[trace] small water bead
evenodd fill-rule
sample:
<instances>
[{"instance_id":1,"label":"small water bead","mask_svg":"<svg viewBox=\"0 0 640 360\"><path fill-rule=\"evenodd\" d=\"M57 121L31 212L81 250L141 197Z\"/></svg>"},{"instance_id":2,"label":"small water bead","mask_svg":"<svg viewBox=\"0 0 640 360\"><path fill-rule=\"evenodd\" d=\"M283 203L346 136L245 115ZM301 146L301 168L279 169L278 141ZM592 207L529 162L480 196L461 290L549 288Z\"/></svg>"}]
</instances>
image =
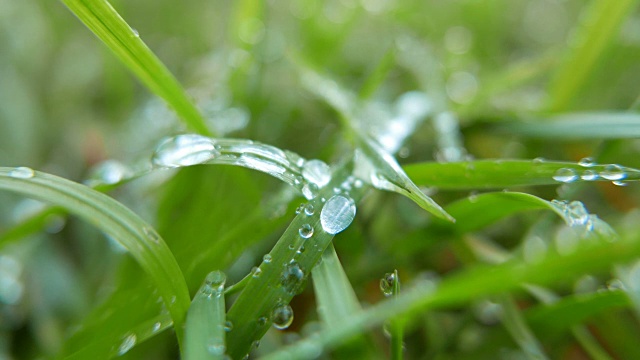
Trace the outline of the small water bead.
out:
<instances>
[{"instance_id":1,"label":"small water bead","mask_svg":"<svg viewBox=\"0 0 640 360\"><path fill-rule=\"evenodd\" d=\"M540 164L540 163L544 163L546 160L545 158L541 157L537 157L533 159L533 163Z\"/></svg>"},{"instance_id":2,"label":"small water bead","mask_svg":"<svg viewBox=\"0 0 640 360\"><path fill-rule=\"evenodd\" d=\"M156 322L156 324L155 322L152 328L152 332L154 332L154 333L160 330L162 324L160 322Z\"/></svg>"},{"instance_id":3,"label":"small water bead","mask_svg":"<svg viewBox=\"0 0 640 360\"><path fill-rule=\"evenodd\" d=\"M584 157L577 163L581 166L586 167L591 167L596 165L596 164L595 160L591 157Z\"/></svg>"},{"instance_id":4,"label":"small water bead","mask_svg":"<svg viewBox=\"0 0 640 360\"><path fill-rule=\"evenodd\" d=\"M269 254L265 254L263 257L263 262L267 264L271 263L272 259L272 256Z\"/></svg>"},{"instance_id":5,"label":"small water bead","mask_svg":"<svg viewBox=\"0 0 640 360\"><path fill-rule=\"evenodd\" d=\"M157 147L153 157L153 163L158 166L171 168L194 165L203 163L215 157L220 155L212 139L200 135L190 134L180 135L165 140Z\"/></svg>"},{"instance_id":6,"label":"small water bead","mask_svg":"<svg viewBox=\"0 0 640 360\"><path fill-rule=\"evenodd\" d=\"M303 288L304 277L304 273L297 262L293 261L290 264L286 265L281 277L281 283L290 294L296 294L300 292Z\"/></svg>"},{"instance_id":7,"label":"small water bead","mask_svg":"<svg viewBox=\"0 0 640 360\"><path fill-rule=\"evenodd\" d=\"M565 183L570 183L576 181L579 177L576 172L576 171L570 168L560 168L562 169L558 169L553 177L554 180Z\"/></svg>"},{"instance_id":8,"label":"small water bead","mask_svg":"<svg viewBox=\"0 0 640 360\"><path fill-rule=\"evenodd\" d=\"M309 224L303 224L299 229L299 233L302 238L307 239L313 236L314 231L313 227Z\"/></svg>"},{"instance_id":9,"label":"small water bead","mask_svg":"<svg viewBox=\"0 0 640 360\"><path fill-rule=\"evenodd\" d=\"M254 278L259 278L262 273L262 270L258 267L253 267L251 271L253 279Z\"/></svg>"},{"instance_id":10,"label":"small water bead","mask_svg":"<svg viewBox=\"0 0 640 360\"><path fill-rule=\"evenodd\" d=\"M143 230L144 233L148 239L157 244L158 243L160 243L161 238L160 236L153 228L149 227L144 227Z\"/></svg>"},{"instance_id":11,"label":"small water bead","mask_svg":"<svg viewBox=\"0 0 640 360\"><path fill-rule=\"evenodd\" d=\"M354 202L349 198L339 195L335 195L326 202L322 208L320 217L323 230L328 233L334 235L346 229L352 222L355 217L356 209Z\"/></svg>"},{"instance_id":12,"label":"small water bead","mask_svg":"<svg viewBox=\"0 0 640 360\"><path fill-rule=\"evenodd\" d=\"M301 203L296 209L295 213L298 214L302 212L305 208L305 204L303 203Z\"/></svg>"},{"instance_id":13,"label":"small water bead","mask_svg":"<svg viewBox=\"0 0 640 360\"><path fill-rule=\"evenodd\" d=\"M354 183L354 187L358 189L362 187L363 185L363 181L361 179L357 179L352 183Z\"/></svg>"},{"instance_id":14,"label":"small water bead","mask_svg":"<svg viewBox=\"0 0 640 360\"><path fill-rule=\"evenodd\" d=\"M107 160L97 165L91 170L88 182L89 185L98 184L115 184L131 176L133 171L125 165L118 161L114 160Z\"/></svg>"},{"instance_id":15,"label":"small water bead","mask_svg":"<svg viewBox=\"0 0 640 360\"><path fill-rule=\"evenodd\" d=\"M293 152L286 150L284 152L286 157L289 161L292 165L293 164L298 167L302 167L305 163L305 159L301 157L297 154Z\"/></svg>"},{"instance_id":16,"label":"small water bead","mask_svg":"<svg viewBox=\"0 0 640 360\"><path fill-rule=\"evenodd\" d=\"M226 276L223 272L219 271L213 271L208 274L205 279L205 284L202 288L203 293L210 296L213 295L220 296L224 292L224 288L226 281Z\"/></svg>"},{"instance_id":17,"label":"small water bead","mask_svg":"<svg viewBox=\"0 0 640 360\"><path fill-rule=\"evenodd\" d=\"M303 252L307 249L303 246L305 245L302 246L298 249L296 253L299 254L305 253Z\"/></svg>"},{"instance_id":18,"label":"small water bead","mask_svg":"<svg viewBox=\"0 0 640 360\"><path fill-rule=\"evenodd\" d=\"M121 344L118 349L118 355L121 356L125 354L135 346L137 341L137 336L134 334L128 334L123 340Z\"/></svg>"},{"instance_id":19,"label":"small water bead","mask_svg":"<svg viewBox=\"0 0 640 360\"><path fill-rule=\"evenodd\" d=\"M208 352L213 355L223 355L226 350L226 346L223 344L217 344L215 345L209 345L207 348Z\"/></svg>"},{"instance_id":20,"label":"small water bead","mask_svg":"<svg viewBox=\"0 0 640 360\"><path fill-rule=\"evenodd\" d=\"M233 330L233 322L229 320L227 320L226 322L225 320L224 328L225 332L229 332Z\"/></svg>"},{"instance_id":21,"label":"small water bead","mask_svg":"<svg viewBox=\"0 0 640 360\"><path fill-rule=\"evenodd\" d=\"M610 164L606 166L604 170L600 172L600 176L605 179L614 181L626 179L627 175L622 168L622 167L616 164Z\"/></svg>"},{"instance_id":22,"label":"small water bead","mask_svg":"<svg viewBox=\"0 0 640 360\"><path fill-rule=\"evenodd\" d=\"M582 180L589 181L593 181L597 180L599 176L597 172L593 170L586 170L582 173L581 178Z\"/></svg>"},{"instance_id":23,"label":"small water bead","mask_svg":"<svg viewBox=\"0 0 640 360\"><path fill-rule=\"evenodd\" d=\"M331 179L331 169L327 164L320 160L310 160L305 162L302 169L302 174L305 179L310 182L316 184L320 188L327 184Z\"/></svg>"},{"instance_id":24,"label":"small water bead","mask_svg":"<svg viewBox=\"0 0 640 360\"><path fill-rule=\"evenodd\" d=\"M275 328L281 330L287 329L292 323L294 318L294 314L292 308L288 305L282 305L273 309L271 316L272 323Z\"/></svg>"},{"instance_id":25,"label":"small water bead","mask_svg":"<svg viewBox=\"0 0 640 360\"><path fill-rule=\"evenodd\" d=\"M258 318L257 322L259 326L264 326L267 322L268 319L267 318L263 316L263 317Z\"/></svg>"},{"instance_id":26,"label":"small water bead","mask_svg":"<svg viewBox=\"0 0 640 360\"><path fill-rule=\"evenodd\" d=\"M303 186L302 191L302 192L304 196L307 200L311 200L315 198L318 194L318 186L314 183L308 183Z\"/></svg>"},{"instance_id":27,"label":"small water bead","mask_svg":"<svg viewBox=\"0 0 640 360\"><path fill-rule=\"evenodd\" d=\"M628 183L623 181L612 181L613 186L614 185L623 187L624 186L628 186Z\"/></svg>"},{"instance_id":28,"label":"small water bead","mask_svg":"<svg viewBox=\"0 0 640 360\"><path fill-rule=\"evenodd\" d=\"M395 273L388 273L384 275L384 276L380 281L380 289L385 296L388 297L392 295L393 295L393 291L395 286L396 280L396 278Z\"/></svg>"},{"instance_id":29,"label":"small water bead","mask_svg":"<svg viewBox=\"0 0 640 360\"><path fill-rule=\"evenodd\" d=\"M14 178L27 179L32 178L36 175L35 174L34 170L28 167L17 167L9 172L9 176Z\"/></svg>"},{"instance_id":30,"label":"small water bead","mask_svg":"<svg viewBox=\"0 0 640 360\"><path fill-rule=\"evenodd\" d=\"M315 209L313 205L311 204L307 204L304 209L305 214L308 216L310 216L314 214L315 213Z\"/></svg>"}]
</instances>

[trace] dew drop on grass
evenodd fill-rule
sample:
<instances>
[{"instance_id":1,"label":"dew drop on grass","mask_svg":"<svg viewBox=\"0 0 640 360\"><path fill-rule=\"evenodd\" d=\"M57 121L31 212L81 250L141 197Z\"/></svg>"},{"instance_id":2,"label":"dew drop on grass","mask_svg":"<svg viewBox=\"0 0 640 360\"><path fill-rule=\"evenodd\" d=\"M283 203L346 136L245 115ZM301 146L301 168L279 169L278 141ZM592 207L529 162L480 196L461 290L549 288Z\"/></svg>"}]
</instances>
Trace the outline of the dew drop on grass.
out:
<instances>
[{"instance_id":1,"label":"dew drop on grass","mask_svg":"<svg viewBox=\"0 0 640 360\"><path fill-rule=\"evenodd\" d=\"M223 355L226 350L226 346L223 344L216 344L214 345L209 345L207 348L207 349L210 354L218 356L219 355Z\"/></svg>"},{"instance_id":2,"label":"dew drop on grass","mask_svg":"<svg viewBox=\"0 0 640 360\"><path fill-rule=\"evenodd\" d=\"M35 174L34 170L28 167L17 167L9 172L9 176L14 178L27 179L32 178L36 175Z\"/></svg>"},{"instance_id":3,"label":"dew drop on grass","mask_svg":"<svg viewBox=\"0 0 640 360\"><path fill-rule=\"evenodd\" d=\"M318 186L314 183L308 183L303 186L302 191L304 197L308 200L314 199L318 194Z\"/></svg>"},{"instance_id":4,"label":"dew drop on grass","mask_svg":"<svg viewBox=\"0 0 640 360\"><path fill-rule=\"evenodd\" d=\"M257 322L259 326L264 326L267 322L268 319L267 318L263 316L263 317L258 318Z\"/></svg>"},{"instance_id":5,"label":"dew drop on grass","mask_svg":"<svg viewBox=\"0 0 640 360\"><path fill-rule=\"evenodd\" d=\"M627 186L628 184L627 182L621 181L612 181L612 184L618 186Z\"/></svg>"},{"instance_id":6,"label":"dew drop on grass","mask_svg":"<svg viewBox=\"0 0 640 360\"><path fill-rule=\"evenodd\" d=\"M161 326L161 323L160 322L156 322L156 324L155 322L152 328L152 332L154 333L160 330Z\"/></svg>"},{"instance_id":7,"label":"dew drop on grass","mask_svg":"<svg viewBox=\"0 0 640 360\"><path fill-rule=\"evenodd\" d=\"M160 236L153 228L149 227L144 227L143 230L144 233L148 239L157 244L160 243Z\"/></svg>"},{"instance_id":8,"label":"dew drop on grass","mask_svg":"<svg viewBox=\"0 0 640 360\"><path fill-rule=\"evenodd\" d=\"M314 214L315 213L315 209L313 205L312 204L308 204L304 207L304 211L307 216L310 216Z\"/></svg>"},{"instance_id":9,"label":"dew drop on grass","mask_svg":"<svg viewBox=\"0 0 640 360\"><path fill-rule=\"evenodd\" d=\"M354 187L358 189L362 187L363 185L363 181L359 179L355 179L357 180L354 180Z\"/></svg>"},{"instance_id":10,"label":"dew drop on grass","mask_svg":"<svg viewBox=\"0 0 640 360\"><path fill-rule=\"evenodd\" d=\"M545 158L541 157L537 157L533 159L533 163L540 164L545 162L546 160Z\"/></svg>"},{"instance_id":11,"label":"dew drop on grass","mask_svg":"<svg viewBox=\"0 0 640 360\"><path fill-rule=\"evenodd\" d=\"M324 231L330 234L336 234L346 229L352 222L356 213L356 208L354 202L352 200L340 195L336 195L327 200L321 211L320 217L322 226Z\"/></svg>"},{"instance_id":12,"label":"dew drop on grass","mask_svg":"<svg viewBox=\"0 0 640 360\"><path fill-rule=\"evenodd\" d=\"M229 320L227 320L226 322L225 320L224 328L225 332L229 332L233 330L233 322Z\"/></svg>"},{"instance_id":13,"label":"dew drop on grass","mask_svg":"<svg viewBox=\"0 0 640 360\"><path fill-rule=\"evenodd\" d=\"M269 254L265 254L263 257L263 262L267 264L271 263L272 259L272 256Z\"/></svg>"},{"instance_id":14,"label":"dew drop on grass","mask_svg":"<svg viewBox=\"0 0 640 360\"><path fill-rule=\"evenodd\" d=\"M281 277L281 283L283 286L289 293L294 295L301 291L304 280L304 273L297 262L294 261L286 265Z\"/></svg>"},{"instance_id":15,"label":"dew drop on grass","mask_svg":"<svg viewBox=\"0 0 640 360\"><path fill-rule=\"evenodd\" d=\"M616 164L610 164L605 167L605 169L601 171L599 175L603 178L609 180L616 181L626 179L627 175L622 168L622 167Z\"/></svg>"},{"instance_id":16,"label":"dew drop on grass","mask_svg":"<svg viewBox=\"0 0 640 360\"><path fill-rule=\"evenodd\" d=\"M395 285L396 279L395 273L388 273L384 275L384 276L380 281L380 289L385 296L388 297L392 295L393 295L393 290Z\"/></svg>"},{"instance_id":17,"label":"dew drop on grass","mask_svg":"<svg viewBox=\"0 0 640 360\"><path fill-rule=\"evenodd\" d=\"M192 134L185 134L166 139L158 145L153 156L153 162L156 166L171 168L194 165L203 163L215 157L220 155L212 139L200 135Z\"/></svg>"},{"instance_id":18,"label":"dew drop on grass","mask_svg":"<svg viewBox=\"0 0 640 360\"><path fill-rule=\"evenodd\" d=\"M271 316L272 323L275 328L281 330L287 329L292 323L294 318L294 314L292 308L288 305L281 305L273 309Z\"/></svg>"},{"instance_id":19,"label":"dew drop on grass","mask_svg":"<svg viewBox=\"0 0 640 360\"><path fill-rule=\"evenodd\" d=\"M222 295L224 291L224 287L226 282L226 276L223 272L219 271L213 271L208 274L205 279L205 285L201 288L204 295L210 296L214 296L218 297Z\"/></svg>"},{"instance_id":20,"label":"dew drop on grass","mask_svg":"<svg viewBox=\"0 0 640 360\"><path fill-rule=\"evenodd\" d=\"M299 233L302 238L307 239L313 236L314 231L313 227L309 224L303 224L299 229Z\"/></svg>"},{"instance_id":21,"label":"dew drop on grass","mask_svg":"<svg viewBox=\"0 0 640 360\"><path fill-rule=\"evenodd\" d=\"M301 203L296 209L295 213L298 214L302 212L305 208L305 204Z\"/></svg>"},{"instance_id":22,"label":"dew drop on grass","mask_svg":"<svg viewBox=\"0 0 640 360\"><path fill-rule=\"evenodd\" d=\"M118 349L118 355L122 356L123 355L125 354L136 345L137 339L136 335L134 334L128 334L123 340L121 344Z\"/></svg>"},{"instance_id":23,"label":"dew drop on grass","mask_svg":"<svg viewBox=\"0 0 640 360\"><path fill-rule=\"evenodd\" d=\"M87 181L88 185L99 184L115 184L129 177L133 174L133 171L125 165L118 161L114 160L109 160L102 162L91 169L89 177Z\"/></svg>"},{"instance_id":24,"label":"dew drop on grass","mask_svg":"<svg viewBox=\"0 0 640 360\"><path fill-rule=\"evenodd\" d=\"M589 181L593 181L597 180L599 176L597 172L593 170L586 170L582 173L581 178L582 180Z\"/></svg>"},{"instance_id":25,"label":"dew drop on grass","mask_svg":"<svg viewBox=\"0 0 640 360\"><path fill-rule=\"evenodd\" d=\"M302 170L302 174L305 179L310 182L316 184L320 188L327 184L331 179L331 169L327 164L320 160L314 160L310 160L304 163Z\"/></svg>"},{"instance_id":26,"label":"dew drop on grass","mask_svg":"<svg viewBox=\"0 0 640 360\"><path fill-rule=\"evenodd\" d=\"M593 167L591 166L597 165L596 164L595 160L591 157L584 157L577 163L581 166L586 167Z\"/></svg>"},{"instance_id":27,"label":"dew drop on grass","mask_svg":"<svg viewBox=\"0 0 640 360\"><path fill-rule=\"evenodd\" d=\"M554 180L565 183L570 183L575 181L579 178L575 170L568 168L562 168L557 170L553 177Z\"/></svg>"}]
</instances>

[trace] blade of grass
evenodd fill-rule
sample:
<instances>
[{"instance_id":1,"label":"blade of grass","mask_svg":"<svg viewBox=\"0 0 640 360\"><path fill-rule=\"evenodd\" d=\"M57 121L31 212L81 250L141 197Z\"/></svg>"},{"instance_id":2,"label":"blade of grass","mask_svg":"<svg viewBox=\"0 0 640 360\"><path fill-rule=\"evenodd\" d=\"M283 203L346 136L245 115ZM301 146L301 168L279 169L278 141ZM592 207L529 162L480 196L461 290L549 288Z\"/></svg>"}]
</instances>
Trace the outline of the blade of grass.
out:
<instances>
[{"instance_id":1,"label":"blade of grass","mask_svg":"<svg viewBox=\"0 0 640 360\"><path fill-rule=\"evenodd\" d=\"M88 0L61 0L108 48L154 93L165 100L176 112L192 130L202 134L211 134L205 123L204 119L198 110L188 97L185 91L172 74L140 38L137 32L128 25L107 0L96 1Z\"/></svg>"},{"instance_id":2,"label":"blade of grass","mask_svg":"<svg viewBox=\"0 0 640 360\"><path fill-rule=\"evenodd\" d=\"M582 24L578 25L573 41L578 42L573 46L569 46L563 65L559 67L557 72L550 85L550 101L548 108L554 112L561 111L569 108L573 100L578 94L579 89L583 86L598 61L603 55L607 47L614 41L620 27L625 18L632 13L632 9L636 4L637 0L620 0L616 1L602 0L592 0L588 7Z\"/></svg>"},{"instance_id":3,"label":"blade of grass","mask_svg":"<svg viewBox=\"0 0 640 360\"><path fill-rule=\"evenodd\" d=\"M176 333L182 336L182 326L190 301L184 277L175 259L166 244L154 229L133 212L115 200L85 186L45 173L28 170L28 176L16 177L16 169L1 167L0 172L0 189L19 193L66 208L70 212L84 219L99 228L129 250L140 265L153 279L176 325Z\"/></svg>"},{"instance_id":4,"label":"blade of grass","mask_svg":"<svg viewBox=\"0 0 640 360\"><path fill-rule=\"evenodd\" d=\"M559 185L563 183L553 178L562 169L570 169L569 173L573 172L572 181L612 181L602 177L608 170L606 165L597 165L586 167L577 163L565 162L528 160L479 160L461 162L443 163L429 162L410 164L403 167L406 172L419 186L433 186L440 189L451 190L485 189L521 186L546 185ZM626 174L625 180L640 180L640 170L621 166L620 170Z\"/></svg>"},{"instance_id":5,"label":"blade of grass","mask_svg":"<svg viewBox=\"0 0 640 360\"><path fill-rule=\"evenodd\" d=\"M214 271L207 275L204 283L196 294L192 302L187 315L185 334L184 360L190 360L223 359L225 350L225 306L224 285L227 277L221 271Z\"/></svg>"},{"instance_id":6,"label":"blade of grass","mask_svg":"<svg viewBox=\"0 0 640 360\"><path fill-rule=\"evenodd\" d=\"M366 100L370 98L382 84L390 71L392 70L395 65L395 48L389 48L370 75L366 79L360 90L358 96L360 100Z\"/></svg>"},{"instance_id":7,"label":"blade of grass","mask_svg":"<svg viewBox=\"0 0 640 360\"><path fill-rule=\"evenodd\" d=\"M540 343L535 337L529 328L515 302L511 296L505 294L497 296L497 301L501 306L502 310L501 318L502 322L509 333L529 359L545 359L549 358L545 354Z\"/></svg>"}]
</instances>

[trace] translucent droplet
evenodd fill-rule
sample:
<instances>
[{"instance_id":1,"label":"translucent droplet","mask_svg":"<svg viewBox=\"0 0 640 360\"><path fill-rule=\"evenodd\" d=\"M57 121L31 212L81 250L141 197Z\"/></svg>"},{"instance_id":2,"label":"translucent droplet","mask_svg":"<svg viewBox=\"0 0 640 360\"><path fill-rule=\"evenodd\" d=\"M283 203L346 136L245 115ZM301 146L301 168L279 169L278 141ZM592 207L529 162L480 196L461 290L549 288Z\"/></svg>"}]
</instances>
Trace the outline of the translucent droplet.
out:
<instances>
[{"instance_id":1,"label":"translucent droplet","mask_svg":"<svg viewBox=\"0 0 640 360\"><path fill-rule=\"evenodd\" d=\"M271 316L272 323L275 328L280 330L287 329L292 323L294 318L294 314L292 308L288 305L283 305L277 307L273 309Z\"/></svg>"},{"instance_id":2,"label":"translucent droplet","mask_svg":"<svg viewBox=\"0 0 640 360\"><path fill-rule=\"evenodd\" d=\"M263 262L267 264L269 264L272 260L272 256L269 254L265 254L263 257Z\"/></svg>"},{"instance_id":3,"label":"translucent droplet","mask_svg":"<svg viewBox=\"0 0 640 360\"><path fill-rule=\"evenodd\" d=\"M614 185L623 187L624 186L628 186L628 183L623 181L612 181L613 186Z\"/></svg>"},{"instance_id":4,"label":"translucent droplet","mask_svg":"<svg viewBox=\"0 0 640 360\"><path fill-rule=\"evenodd\" d=\"M115 184L131 176L133 172L128 167L116 160L107 160L97 165L91 170L88 182L89 186L95 183L100 184Z\"/></svg>"},{"instance_id":5,"label":"translucent droplet","mask_svg":"<svg viewBox=\"0 0 640 360\"><path fill-rule=\"evenodd\" d=\"M591 166L597 165L596 164L595 160L591 157L584 157L577 163L581 166L586 167L593 167Z\"/></svg>"},{"instance_id":6,"label":"translucent droplet","mask_svg":"<svg viewBox=\"0 0 640 360\"><path fill-rule=\"evenodd\" d=\"M160 330L161 326L161 323L160 322L156 322L156 324L155 322L152 328L152 332L154 332L154 333Z\"/></svg>"},{"instance_id":7,"label":"translucent droplet","mask_svg":"<svg viewBox=\"0 0 640 360\"><path fill-rule=\"evenodd\" d=\"M313 234L314 230L312 226L309 224L303 224L299 229L299 233L302 238L306 239L310 238Z\"/></svg>"},{"instance_id":8,"label":"translucent droplet","mask_svg":"<svg viewBox=\"0 0 640 360\"><path fill-rule=\"evenodd\" d=\"M314 214L315 210L313 205L311 204L307 204L304 209L305 214L308 216L310 216Z\"/></svg>"},{"instance_id":9,"label":"translucent droplet","mask_svg":"<svg viewBox=\"0 0 640 360\"><path fill-rule=\"evenodd\" d=\"M614 181L626 179L627 175L622 168L622 167L616 164L610 164L606 166L604 170L600 172L600 176L605 179Z\"/></svg>"},{"instance_id":10,"label":"translucent droplet","mask_svg":"<svg viewBox=\"0 0 640 360\"><path fill-rule=\"evenodd\" d=\"M132 36L137 38L138 37L140 36L138 30L134 28L131 28L132 32Z\"/></svg>"},{"instance_id":11,"label":"translucent droplet","mask_svg":"<svg viewBox=\"0 0 640 360\"><path fill-rule=\"evenodd\" d=\"M327 200L322 209L320 217L322 226L324 231L330 234L336 234L346 229L350 225L354 218L356 213L356 208L353 201L341 195L336 195Z\"/></svg>"},{"instance_id":12,"label":"translucent droplet","mask_svg":"<svg viewBox=\"0 0 640 360\"><path fill-rule=\"evenodd\" d=\"M392 295L393 295L393 291L395 286L396 278L395 273L388 273L384 275L384 276L380 281L380 289L383 293L384 295L388 297Z\"/></svg>"},{"instance_id":13,"label":"translucent droplet","mask_svg":"<svg viewBox=\"0 0 640 360\"><path fill-rule=\"evenodd\" d=\"M224 287L226 282L226 276L223 272L219 271L213 271L208 274L205 279L205 284L202 288L202 292L206 295L211 296L221 296L224 291Z\"/></svg>"},{"instance_id":14,"label":"translucent droplet","mask_svg":"<svg viewBox=\"0 0 640 360\"><path fill-rule=\"evenodd\" d=\"M297 167L301 167L305 164L305 159L304 159L297 154L293 152L286 150L284 152L286 157L289 161L290 163L296 165Z\"/></svg>"},{"instance_id":15,"label":"translucent droplet","mask_svg":"<svg viewBox=\"0 0 640 360\"><path fill-rule=\"evenodd\" d=\"M267 322L268 319L267 318L263 316L263 317L258 318L257 322L259 326L264 326Z\"/></svg>"},{"instance_id":16,"label":"translucent droplet","mask_svg":"<svg viewBox=\"0 0 640 360\"><path fill-rule=\"evenodd\" d=\"M562 169L558 169L553 177L554 180L565 183L570 183L575 181L579 178L575 170L568 168L560 168Z\"/></svg>"},{"instance_id":17,"label":"translucent droplet","mask_svg":"<svg viewBox=\"0 0 640 360\"><path fill-rule=\"evenodd\" d=\"M304 273L297 262L293 261L293 262L285 266L281 279L281 283L286 290L291 294L297 294L302 290L302 286L304 281Z\"/></svg>"},{"instance_id":18,"label":"translucent droplet","mask_svg":"<svg viewBox=\"0 0 640 360\"><path fill-rule=\"evenodd\" d=\"M208 350L210 354L215 355L223 355L226 350L226 348L224 344L217 344L215 345L211 345L207 347L207 351Z\"/></svg>"},{"instance_id":19,"label":"translucent droplet","mask_svg":"<svg viewBox=\"0 0 640 360\"><path fill-rule=\"evenodd\" d=\"M305 208L305 204L301 203L296 209L295 213L298 214L302 212Z\"/></svg>"},{"instance_id":20,"label":"translucent droplet","mask_svg":"<svg viewBox=\"0 0 640 360\"><path fill-rule=\"evenodd\" d=\"M153 156L153 163L159 166L172 168L177 167L194 165L203 163L215 157L220 155L212 139L200 135L192 134L180 135L165 140L159 144Z\"/></svg>"},{"instance_id":21,"label":"translucent droplet","mask_svg":"<svg viewBox=\"0 0 640 360\"><path fill-rule=\"evenodd\" d=\"M297 252L295 253L300 254L304 253L305 249L306 249L304 245L302 245L297 251Z\"/></svg>"},{"instance_id":22,"label":"translucent droplet","mask_svg":"<svg viewBox=\"0 0 640 360\"><path fill-rule=\"evenodd\" d=\"M227 320L226 322L225 320L224 328L225 332L229 332L233 330L233 322L229 320Z\"/></svg>"},{"instance_id":23,"label":"translucent droplet","mask_svg":"<svg viewBox=\"0 0 640 360\"><path fill-rule=\"evenodd\" d=\"M258 267L253 267L251 273L253 278L259 278L262 273L262 270Z\"/></svg>"},{"instance_id":24,"label":"translucent droplet","mask_svg":"<svg viewBox=\"0 0 640 360\"><path fill-rule=\"evenodd\" d=\"M597 180L599 176L597 172L593 170L588 169L583 172L581 176L581 179L587 181L593 181Z\"/></svg>"},{"instance_id":25,"label":"translucent droplet","mask_svg":"<svg viewBox=\"0 0 640 360\"><path fill-rule=\"evenodd\" d=\"M118 355L122 356L123 355L129 351L130 349L134 347L137 341L137 338L135 334L130 334L124 338L121 344L118 349Z\"/></svg>"},{"instance_id":26,"label":"translucent droplet","mask_svg":"<svg viewBox=\"0 0 640 360\"><path fill-rule=\"evenodd\" d=\"M302 192L304 196L307 200L310 200L314 198L318 195L318 186L314 183L308 183L303 186L302 191Z\"/></svg>"},{"instance_id":27,"label":"translucent droplet","mask_svg":"<svg viewBox=\"0 0 640 360\"><path fill-rule=\"evenodd\" d=\"M359 179L356 179L354 182L354 187L357 188L357 189L362 187L363 185L363 181Z\"/></svg>"},{"instance_id":28,"label":"translucent droplet","mask_svg":"<svg viewBox=\"0 0 640 360\"><path fill-rule=\"evenodd\" d=\"M160 243L160 236L153 228L149 227L144 227L143 230L145 234L148 239L155 243Z\"/></svg>"},{"instance_id":29,"label":"translucent droplet","mask_svg":"<svg viewBox=\"0 0 640 360\"><path fill-rule=\"evenodd\" d=\"M320 188L327 184L331 179L331 169L327 164L320 160L310 160L305 162L302 169L302 174L305 179L310 182L316 184Z\"/></svg>"},{"instance_id":30,"label":"translucent droplet","mask_svg":"<svg viewBox=\"0 0 640 360\"><path fill-rule=\"evenodd\" d=\"M541 157L537 157L533 159L533 162L537 164L543 163L547 160L545 158Z\"/></svg>"},{"instance_id":31,"label":"translucent droplet","mask_svg":"<svg viewBox=\"0 0 640 360\"><path fill-rule=\"evenodd\" d=\"M9 176L14 178L27 179L32 178L36 175L35 174L34 170L28 167L17 167L9 172Z\"/></svg>"}]
</instances>

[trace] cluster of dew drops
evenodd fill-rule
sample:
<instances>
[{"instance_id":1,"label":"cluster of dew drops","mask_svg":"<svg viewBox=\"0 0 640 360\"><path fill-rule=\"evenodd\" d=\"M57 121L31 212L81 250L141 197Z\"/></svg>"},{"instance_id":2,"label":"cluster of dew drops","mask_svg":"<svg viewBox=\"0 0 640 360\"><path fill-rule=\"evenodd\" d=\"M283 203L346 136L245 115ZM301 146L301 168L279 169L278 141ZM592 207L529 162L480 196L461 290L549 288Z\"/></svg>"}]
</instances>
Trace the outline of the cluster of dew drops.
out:
<instances>
[{"instance_id":1,"label":"cluster of dew drops","mask_svg":"<svg viewBox=\"0 0 640 360\"><path fill-rule=\"evenodd\" d=\"M622 181L627 178L628 175L620 165L614 164L609 164L605 166L603 170L599 172L591 168L598 164L590 157L586 157L577 162L581 167L586 168L581 172L572 168L561 168L557 170L553 177L554 180L564 183L571 183L578 180L591 181L595 181L601 179L610 180L614 184L620 186L626 186L626 183ZM536 159L535 161L539 163L545 161L542 159Z\"/></svg>"}]
</instances>

